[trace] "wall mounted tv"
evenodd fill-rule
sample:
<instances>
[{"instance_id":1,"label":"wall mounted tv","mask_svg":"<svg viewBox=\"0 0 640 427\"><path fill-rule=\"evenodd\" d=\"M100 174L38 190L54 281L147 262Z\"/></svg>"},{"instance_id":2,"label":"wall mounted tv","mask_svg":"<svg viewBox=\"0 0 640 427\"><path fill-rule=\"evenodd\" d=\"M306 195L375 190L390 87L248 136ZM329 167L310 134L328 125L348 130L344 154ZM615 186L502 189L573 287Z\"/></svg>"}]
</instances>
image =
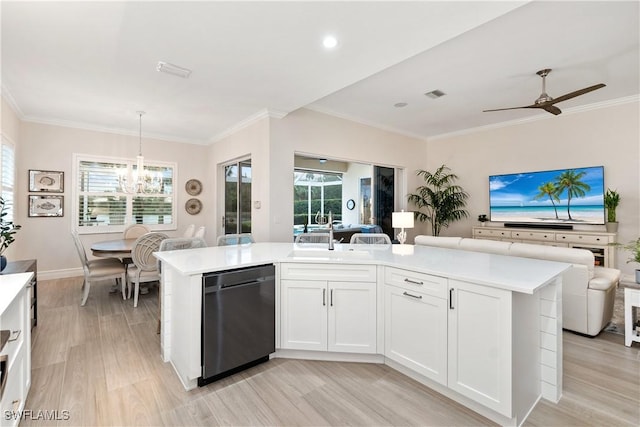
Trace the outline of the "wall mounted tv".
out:
<instances>
[{"instance_id":1,"label":"wall mounted tv","mask_svg":"<svg viewBox=\"0 0 640 427\"><path fill-rule=\"evenodd\" d=\"M496 222L534 224L586 224L601 225L605 223L604 191L604 181L603 166L589 167L497 175L489 176L490 202L490 220Z\"/></svg>"}]
</instances>

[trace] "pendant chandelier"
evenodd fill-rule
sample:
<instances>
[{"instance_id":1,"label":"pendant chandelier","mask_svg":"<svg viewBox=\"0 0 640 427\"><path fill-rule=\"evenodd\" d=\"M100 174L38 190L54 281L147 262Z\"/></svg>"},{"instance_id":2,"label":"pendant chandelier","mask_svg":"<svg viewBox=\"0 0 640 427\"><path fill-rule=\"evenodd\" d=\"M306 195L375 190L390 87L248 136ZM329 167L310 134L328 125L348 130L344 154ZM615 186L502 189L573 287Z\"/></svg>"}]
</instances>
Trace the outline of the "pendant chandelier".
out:
<instances>
[{"instance_id":1,"label":"pendant chandelier","mask_svg":"<svg viewBox=\"0 0 640 427\"><path fill-rule=\"evenodd\" d=\"M160 193L162 190L162 178L159 172L155 174L149 171L144 171L144 158L142 154L142 116L146 113L143 111L138 111L139 119L139 152L136 161L136 170L122 173L119 174L119 185L121 190L126 193L133 194L139 194Z\"/></svg>"}]
</instances>

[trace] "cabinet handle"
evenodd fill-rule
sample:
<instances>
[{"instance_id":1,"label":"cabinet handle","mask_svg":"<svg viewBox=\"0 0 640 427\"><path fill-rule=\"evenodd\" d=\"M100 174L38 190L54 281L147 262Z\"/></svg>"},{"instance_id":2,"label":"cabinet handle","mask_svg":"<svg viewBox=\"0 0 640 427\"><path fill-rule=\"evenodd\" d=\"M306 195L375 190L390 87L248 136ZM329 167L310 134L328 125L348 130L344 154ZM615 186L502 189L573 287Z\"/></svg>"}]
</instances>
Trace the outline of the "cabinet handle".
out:
<instances>
[{"instance_id":1,"label":"cabinet handle","mask_svg":"<svg viewBox=\"0 0 640 427\"><path fill-rule=\"evenodd\" d=\"M330 306L333 306L333 289L331 289L330 292Z\"/></svg>"},{"instance_id":2,"label":"cabinet handle","mask_svg":"<svg viewBox=\"0 0 640 427\"><path fill-rule=\"evenodd\" d=\"M421 281L415 281L405 277L404 282L418 285L422 285L425 284Z\"/></svg>"},{"instance_id":3,"label":"cabinet handle","mask_svg":"<svg viewBox=\"0 0 640 427\"><path fill-rule=\"evenodd\" d=\"M419 296L411 294L405 291L404 293L403 291L403 295L417 299L422 299L422 296Z\"/></svg>"},{"instance_id":4,"label":"cabinet handle","mask_svg":"<svg viewBox=\"0 0 640 427\"><path fill-rule=\"evenodd\" d=\"M11 336L7 341L7 342L11 342L16 341L19 337L21 333L21 330L15 330L17 331L12 331L12 335Z\"/></svg>"},{"instance_id":5,"label":"cabinet handle","mask_svg":"<svg viewBox=\"0 0 640 427\"><path fill-rule=\"evenodd\" d=\"M326 306L326 289L323 289L323 306Z\"/></svg>"},{"instance_id":6,"label":"cabinet handle","mask_svg":"<svg viewBox=\"0 0 640 427\"><path fill-rule=\"evenodd\" d=\"M454 309L453 302L453 296L454 288L450 288L449 291L449 307L450 309Z\"/></svg>"}]
</instances>

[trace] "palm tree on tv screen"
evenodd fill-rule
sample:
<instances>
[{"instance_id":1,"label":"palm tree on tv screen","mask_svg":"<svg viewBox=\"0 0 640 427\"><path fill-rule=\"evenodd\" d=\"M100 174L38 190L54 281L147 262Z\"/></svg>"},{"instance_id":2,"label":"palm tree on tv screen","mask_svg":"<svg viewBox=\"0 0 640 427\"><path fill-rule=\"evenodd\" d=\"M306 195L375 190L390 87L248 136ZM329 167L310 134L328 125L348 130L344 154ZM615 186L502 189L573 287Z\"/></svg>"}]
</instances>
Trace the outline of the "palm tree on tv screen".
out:
<instances>
[{"instance_id":1,"label":"palm tree on tv screen","mask_svg":"<svg viewBox=\"0 0 640 427\"><path fill-rule=\"evenodd\" d=\"M558 190L558 194L561 194L566 188L567 192L567 207L568 219L572 220L570 209L571 199L574 197L584 197L591 188L589 185L581 181L582 177L587 173L583 171L577 172L574 170L568 170L560 174L556 179L556 183Z\"/></svg>"},{"instance_id":2,"label":"palm tree on tv screen","mask_svg":"<svg viewBox=\"0 0 640 427\"><path fill-rule=\"evenodd\" d=\"M559 195L559 188L552 182L548 182L538 187L539 193L533 197L537 200L547 197L549 197L555 212L555 218L558 219L558 215L557 208L555 202L560 202Z\"/></svg>"}]
</instances>

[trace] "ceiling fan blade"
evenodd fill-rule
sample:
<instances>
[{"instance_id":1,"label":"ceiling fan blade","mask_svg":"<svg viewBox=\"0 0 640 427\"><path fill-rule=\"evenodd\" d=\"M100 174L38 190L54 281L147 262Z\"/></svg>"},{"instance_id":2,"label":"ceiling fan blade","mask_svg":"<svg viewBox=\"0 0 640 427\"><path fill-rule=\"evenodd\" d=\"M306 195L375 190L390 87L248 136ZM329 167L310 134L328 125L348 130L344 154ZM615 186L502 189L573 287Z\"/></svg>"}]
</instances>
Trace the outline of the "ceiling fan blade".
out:
<instances>
[{"instance_id":1,"label":"ceiling fan blade","mask_svg":"<svg viewBox=\"0 0 640 427\"><path fill-rule=\"evenodd\" d=\"M517 109L532 108L542 108L541 106L535 105L527 105L529 106L514 107L497 109L483 110L483 112L490 112L501 111Z\"/></svg>"},{"instance_id":2,"label":"ceiling fan blade","mask_svg":"<svg viewBox=\"0 0 640 427\"><path fill-rule=\"evenodd\" d=\"M558 97L544 104L551 105L579 96L598 89L605 87L606 85L601 83L601 84L594 85L586 88L584 88Z\"/></svg>"},{"instance_id":3,"label":"ceiling fan blade","mask_svg":"<svg viewBox=\"0 0 640 427\"><path fill-rule=\"evenodd\" d=\"M544 109L544 110L552 114L557 115L561 114L562 112L559 108L554 106L555 105L547 104L540 107Z\"/></svg>"}]
</instances>

